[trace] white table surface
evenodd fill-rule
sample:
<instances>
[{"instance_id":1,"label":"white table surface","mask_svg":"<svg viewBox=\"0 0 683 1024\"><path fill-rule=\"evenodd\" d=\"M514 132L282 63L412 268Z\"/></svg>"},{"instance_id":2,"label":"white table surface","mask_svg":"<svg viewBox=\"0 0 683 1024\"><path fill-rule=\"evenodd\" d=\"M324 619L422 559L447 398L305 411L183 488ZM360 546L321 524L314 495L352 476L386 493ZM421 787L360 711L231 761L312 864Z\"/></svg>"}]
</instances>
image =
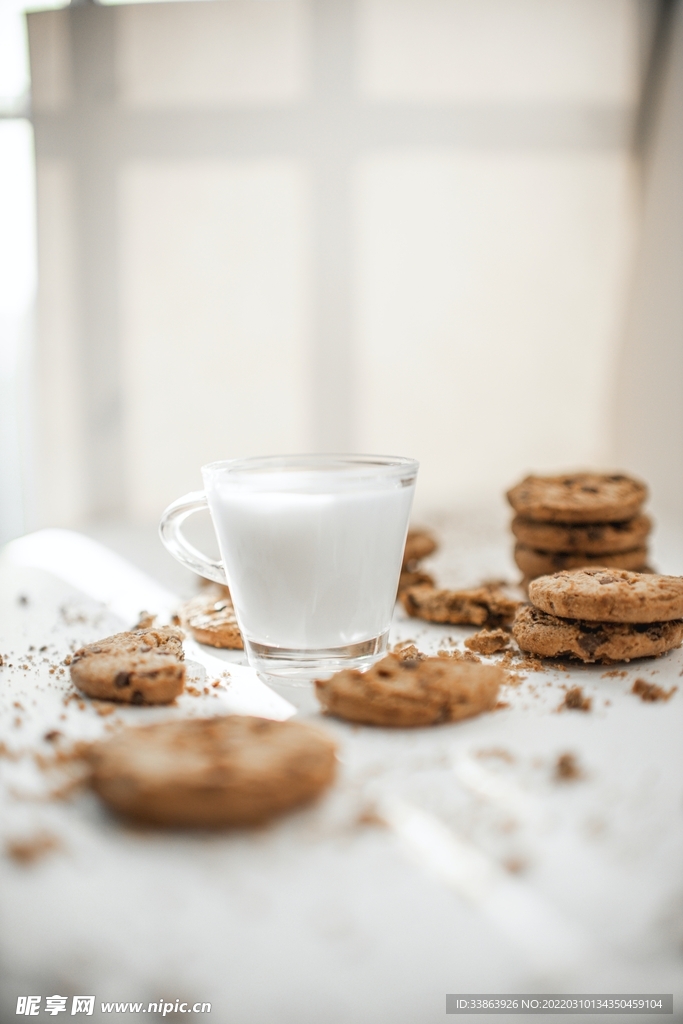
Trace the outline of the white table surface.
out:
<instances>
[{"instance_id":1,"label":"white table surface","mask_svg":"<svg viewBox=\"0 0 683 1024\"><path fill-rule=\"evenodd\" d=\"M160 832L127 826L109 814L86 789L59 800L49 794L61 779L36 766L34 755L55 750L43 734L58 728L63 743L96 737L116 723L244 709L268 699L229 653L222 657L232 675L214 696L185 695L174 709L125 708L103 717L90 701L63 703L71 688L67 671L49 674L71 649L132 624L132 609L173 598L139 574L135 588L107 607L54 574L22 564L16 548L0 561L0 703L2 844L49 833L57 848L28 865L0 855L0 963L2 1020L13 1018L18 994L94 994L101 1001L211 1001L210 1020L224 1024L429 1024L444 1019L446 992L673 992L676 1020L683 997L683 651L625 666L625 677L606 677L603 665L533 672L502 696L510 707L458 724L404 731L357 727L320 716L308 688L276 687L287 702L272 697L271 714L284 718L293 706L336 736L340 753L339 781L321 802L255 832L196 833ZM485 514L434 519L444 547L428 564L446 584L467 584L493 575L514 578L504 514L497 509ZM396 611L391 642L411 638L425 651L435 652L450 638L461 644L471 629L422 624ZM678 690L668 702L646 704L629 691L636 677ZM661 571L680 572L680 536L660 537L656 560ZM579 683L594 702L591 712L557 711L567 687ZM564 751L575 754L584 776L575 782L557 782L553 766ZM99 1014L92 1018L152 1021L155 1014Z\"/></svg>"}]
</instances>

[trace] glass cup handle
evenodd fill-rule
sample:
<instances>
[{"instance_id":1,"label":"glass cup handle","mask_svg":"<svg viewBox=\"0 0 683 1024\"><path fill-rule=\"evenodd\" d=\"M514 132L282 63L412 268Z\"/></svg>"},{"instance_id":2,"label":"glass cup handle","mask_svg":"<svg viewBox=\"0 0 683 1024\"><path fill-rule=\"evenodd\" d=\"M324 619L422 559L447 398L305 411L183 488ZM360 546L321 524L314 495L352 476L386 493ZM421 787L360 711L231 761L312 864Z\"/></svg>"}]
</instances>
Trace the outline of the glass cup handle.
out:
<instances>
[{"instance_id":1,"label":"glass cup handle","mask_svg":"<svg viewBox=\"0 0 683 1024\"><path fill-rule=\"evenodd\" d=\"M199 491L190 493L176 500L165 509L160 522L159 531L162 542L169 552L183 565L200 575L227 586L227 579L222 562L210 559L191 544L184 536L181 529L183 523L190 515L209 508L205 492Z\"/></svg>"}]
</instances>

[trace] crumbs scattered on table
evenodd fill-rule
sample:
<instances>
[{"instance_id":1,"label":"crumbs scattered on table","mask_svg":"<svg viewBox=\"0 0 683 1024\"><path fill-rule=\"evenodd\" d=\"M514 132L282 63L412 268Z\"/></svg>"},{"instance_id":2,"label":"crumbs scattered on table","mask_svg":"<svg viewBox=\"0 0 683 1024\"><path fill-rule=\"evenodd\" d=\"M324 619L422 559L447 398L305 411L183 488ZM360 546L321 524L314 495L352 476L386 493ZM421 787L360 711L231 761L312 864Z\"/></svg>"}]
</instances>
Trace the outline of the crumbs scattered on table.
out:
<instances>
[{"instance_id":1,"label":"crumbs scattered on table","mask_svg":"<svg viewBox=\"0 0 683 1024\"><path fill-rule=\"evenodd\" d=\"M476 751L474 756L481 759L490 758L496 758L511 764L515 762L515 757L508 751L503 748L497 747L487 748Z\"/></svg>"},{"instance_id":2,"label":"crumbs scattered on table","mask_svg":"<svg viewBox=\"0 0 683 1024\"><path fill-rule=\"evenodd\" d=\"M566 693L563 701L558 708L558 710L579 710L585 712L590 711L592 706L592 698L585 695L581 686L577 686L569 689Z\"/></svg>"},{"instance_id":3,"label":"crumbs scattered on table","mask_svg":"<svg viewBox=\"0 0 683 1024\"><path fill-rule=\"evenodd\" d=\"M601 678L623 678L627 676L627 670L613 669L603 673Z\"/></svg>"},{"instance_id":4,"label":"crumbs scattered on table","mask_svg":"<svg viewBox=\"0 0 683 1024\"><path fill-rule=\"evenodd\" d=\"M381 816L374 807L368 807L360 811L356 820L357 824L363 826L373 826L386 827L387 823Z\"/></svg>"},{"instance_id":5,"label":"crumbs scattered on table","mask_svg":"<svg viewBox=\"0 0 683 1024\"><path fill-rule=\"evenodd\" d=\"M651 702L668 701L678 688L674 687L667 691L655 684L649 683L641 678L637 678L633 684L631 692L640 697L643 702Z\"/></svg>"},{"instance_id":6,"label":"crumbs scattered on table","mask_svg":"<svg viewBox=\"0 0 683 1024\"><path fill-rule=\"evenodd\" d=\"M463 651L457 649L449 650L442 649L437 652L437 658L451 659L457 661L466 661L476 663L480 663L481 659L469 650Z\"/></svg>"},{"instance_id":7,"label":"crumbs scattered on table","mask_svg":"<svg viewBox=\"0 0 683 1024\"><path fill-rule=\"evenodd\" d=\"M418 649L414 642L410 641L406 641L395 645L392 652L402 661L409 660L425 660L427 656Z\"/></svg>"},{"instance_id":8,"label":"crumbs scattered on table","mask_svg":"<svg viewBox=\"0 0 683 1024\"><path fill-rule=\"evenodd\" d=\"M583 777L583 773L580 768L576 756L569 751L558 756L555 766L554 776L557 781L575 781Z\"/></svg>"},{"instance_id":9,"label":"crumbs scattered on table","mask_svg":"<svg viewBox=\"0 0 683 1024\"><path fill-rule=\"evenodd\" d=\"M5 847L7 855L17 862L23 865L31 864L40 859L49 853L61 848L62 842L55 836L47 832L41 832L24 839L7 840Z\"/></svg>"},{"instance_id":10,"label":"crumbs scattered on table","mask_svg":"<svg viewBox=\"0 0 683 1024\"><path fill-rule=\"evenodd\" d=\"M519 857L510 857L503 862L503 866L506 871L512 874L520 874L527 870L528 866L527 862L523 859Z\"/></svg>"}]
</instances>

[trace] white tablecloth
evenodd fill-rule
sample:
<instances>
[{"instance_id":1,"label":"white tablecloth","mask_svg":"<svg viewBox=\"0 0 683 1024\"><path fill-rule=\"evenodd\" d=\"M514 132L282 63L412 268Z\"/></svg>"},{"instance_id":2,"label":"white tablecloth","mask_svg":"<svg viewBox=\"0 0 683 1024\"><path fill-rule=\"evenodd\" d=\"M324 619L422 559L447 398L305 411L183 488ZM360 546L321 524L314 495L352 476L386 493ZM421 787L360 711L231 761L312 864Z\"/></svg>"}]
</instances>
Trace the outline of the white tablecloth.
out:
<instances>
[{"instance_id":1,"label":"white tablecloth","mask_svg":"<svg viewBox=\"0 0 683 1024\"><path fill-rule=\"evenodd\" d=\"M112 723L231 710L230 686L249 710L249 673L236 669L215 696L184 696L175 709L126 708L103 716L87 701L63 704L70 687L67 669L50 671L74 647L133 624L121 604L113 611L54 575L4 555L0 578L0 683L2 840L6 846L44 834L57 846L30 864L0 856L0 952L3 1020L13 1018L18 995L96 994L95 1019L119 1019L100 1010L103 1001L212 1003L211 1020L227 1024L428 1024L444 1019L446 993L581 992L675 992L675 1009L683 994L683 770L683 651L627 666L619 677L599 665L531 672L502 696L508 707L463 723L405 732L359 727L319 717L311 692L279 685L278 692L337 738L340 750L339 782L321 802L258 831L206 834L160 832L127 826L108 814L88 790L57 800L48 795L57 778L35 764L36 751L49 759L56 746L101 735ZM502 574L514 579L504 522L497 515L437 520L444 547L430 565L445 583L463 584ZM397 609L391 642L411 638L429 653L467 636L472 630L419 623ZM667 702L646 704L629 691L636 677L678 690ZM579 684L592 699L591 712L557 711L567 687ZM583 777L563 783L554 776L559 754L574 753ZM140 576L140 592L126 595L138 611L153 592ZM121 1019L149 1021L155 1014L127 1011ZM288 705L273 698L272 714L287 715ZM679 571L659 550L661 569ZM42 738L53 729L63 734L56 743Z\"/></svg>"}]
</instances>

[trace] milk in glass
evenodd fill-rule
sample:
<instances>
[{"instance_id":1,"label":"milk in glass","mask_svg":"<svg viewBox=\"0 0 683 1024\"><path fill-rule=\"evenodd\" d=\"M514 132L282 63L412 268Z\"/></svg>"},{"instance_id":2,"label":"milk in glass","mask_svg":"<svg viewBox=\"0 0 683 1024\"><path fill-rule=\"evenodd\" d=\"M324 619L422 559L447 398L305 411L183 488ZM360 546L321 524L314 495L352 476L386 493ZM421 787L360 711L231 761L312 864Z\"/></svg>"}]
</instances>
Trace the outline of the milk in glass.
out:
<instances>
[{"instance_id":1,"label":"milk in glass","mask_svg":"<svg viewBox=\"0 0 683 1024\"><path fill-rule=\"evenodd\" d=\"M373 639L388 629L393 610L415 481L392 477L355 476L336 470L321 472L276 469L257 472L218 474L207 488L207 495L238 620L246 639L255 643L299 650L329 649Z\"/></svg>"}]
</instances>

